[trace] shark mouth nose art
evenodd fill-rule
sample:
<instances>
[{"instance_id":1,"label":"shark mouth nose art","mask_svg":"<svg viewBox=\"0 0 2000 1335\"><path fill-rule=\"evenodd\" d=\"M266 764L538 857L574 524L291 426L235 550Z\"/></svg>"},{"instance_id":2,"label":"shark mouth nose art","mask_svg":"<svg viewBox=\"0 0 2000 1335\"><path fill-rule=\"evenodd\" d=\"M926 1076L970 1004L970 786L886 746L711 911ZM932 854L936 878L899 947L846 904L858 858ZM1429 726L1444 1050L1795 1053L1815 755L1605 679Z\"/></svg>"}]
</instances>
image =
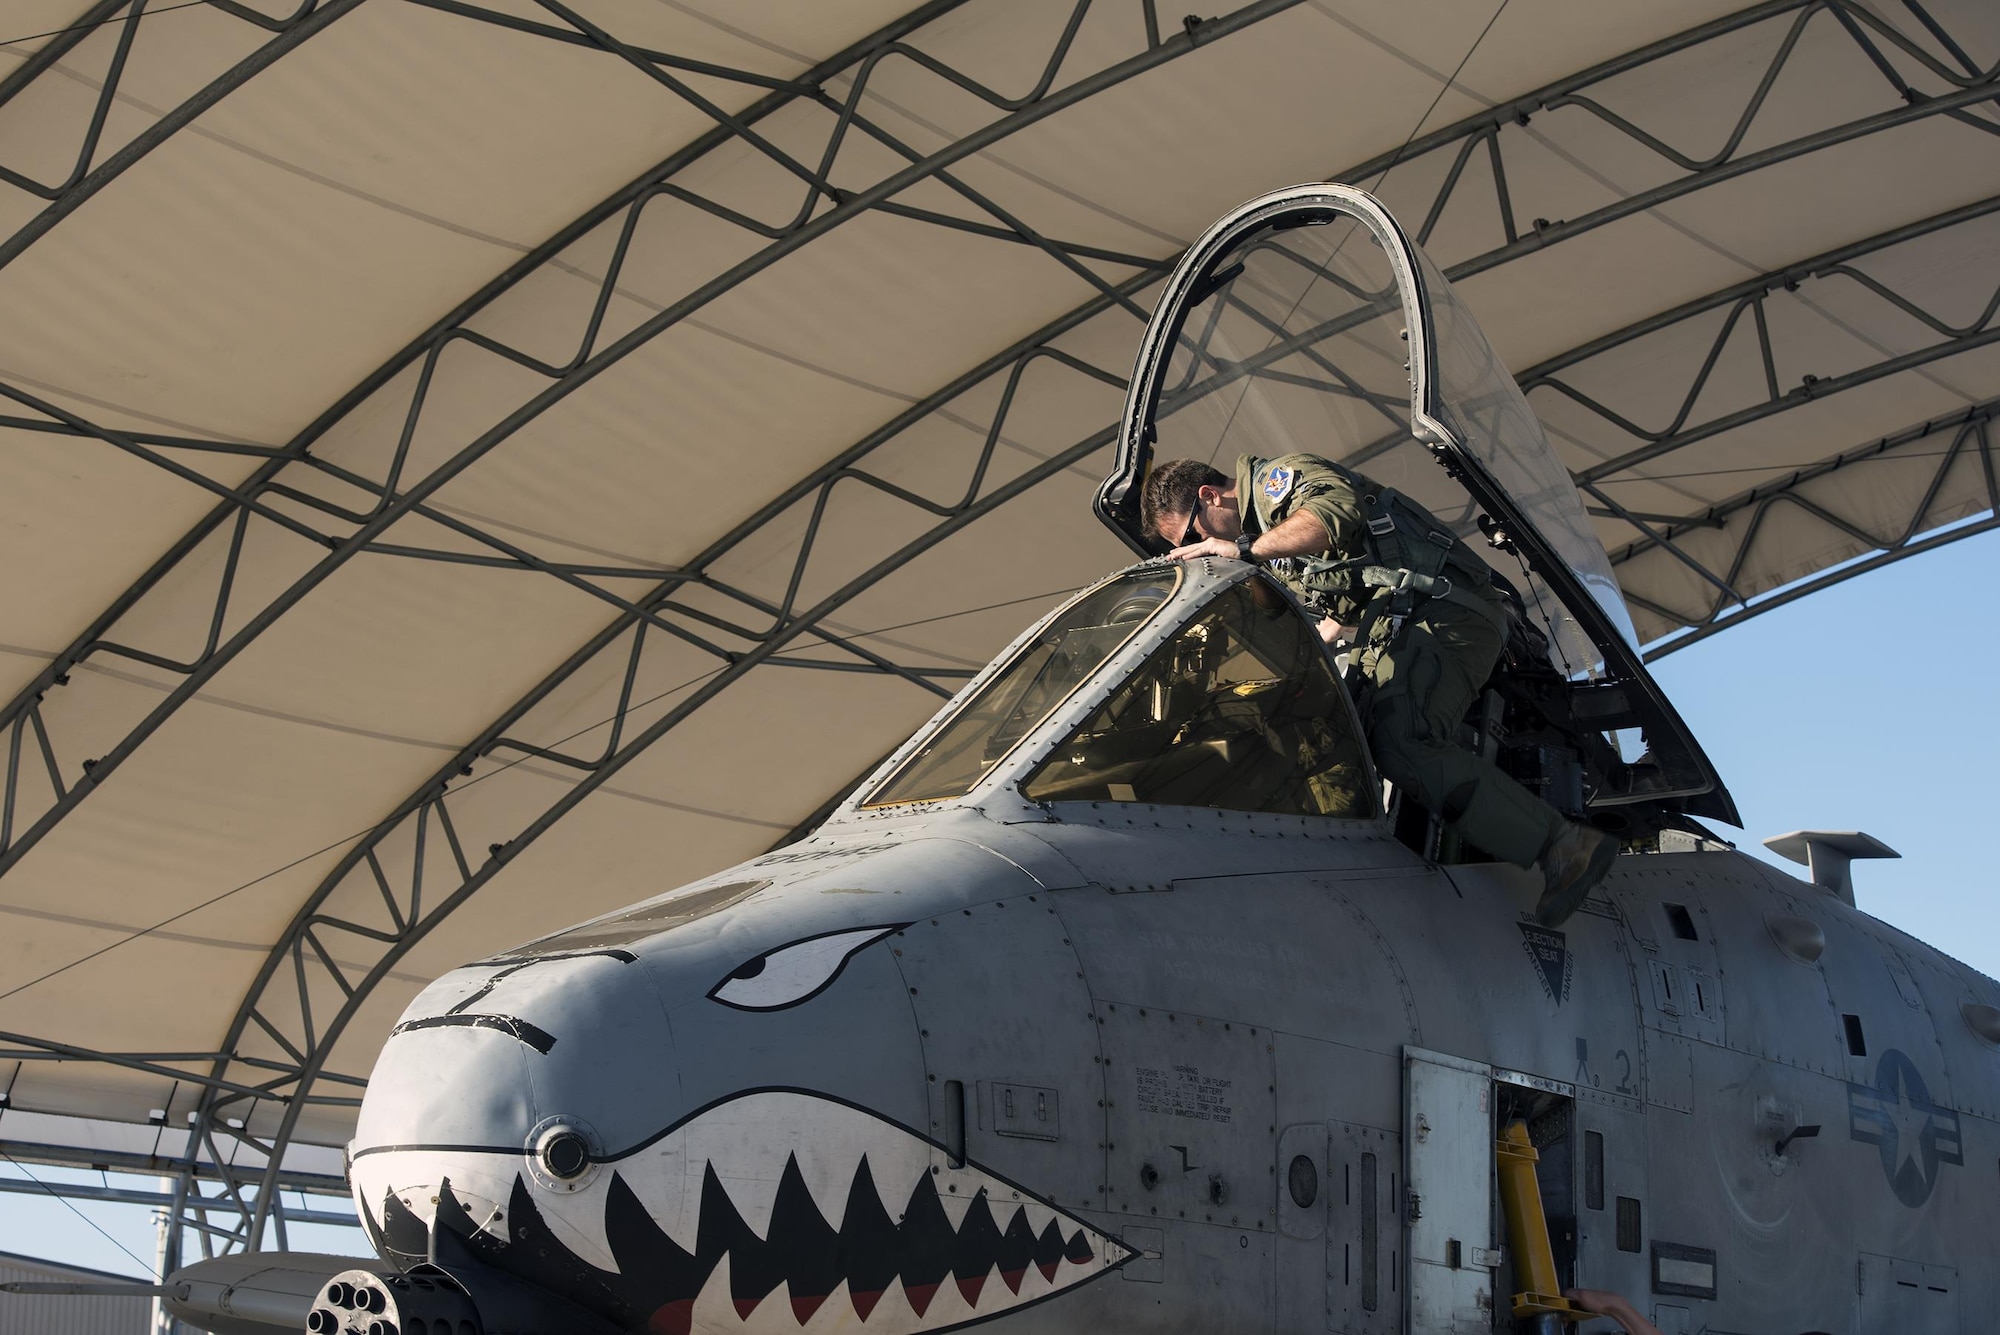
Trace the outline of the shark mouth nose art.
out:
<instances>
[{"instance_id":1,"label":"shark mouth nose art","mask_svg":"<svg viewBox=\"0 0 2000 1335\"><path fill-rule=\"evenodd\" d=\"M420 1260L433 1227L459 1234L480 1259L583 1302L630 1329L669 1335L737 1331L768 1335L839 1329L902 1335L947 1330L1053 1297L1120 1266L1137 1252L1021 1187L973 1164L951 1168L939 1149L917 1133L863 1109L813 1093L772 1090L739 1095L701 1111L635 1149L597 1159L564 1189L533 1188L522 1150L398 1147L359 1151L352 1166L356 1193L387 1251Z\"/></svg>"}]
</instances>

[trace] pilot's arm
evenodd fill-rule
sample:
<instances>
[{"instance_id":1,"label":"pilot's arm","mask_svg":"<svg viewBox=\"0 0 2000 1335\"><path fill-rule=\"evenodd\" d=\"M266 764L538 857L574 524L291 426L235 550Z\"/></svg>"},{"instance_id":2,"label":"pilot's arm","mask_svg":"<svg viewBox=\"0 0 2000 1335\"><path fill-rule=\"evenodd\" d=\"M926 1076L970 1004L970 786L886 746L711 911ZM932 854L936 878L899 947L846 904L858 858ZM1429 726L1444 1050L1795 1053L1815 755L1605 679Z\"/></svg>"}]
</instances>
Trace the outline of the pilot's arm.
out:
<instances>
[{"instance_id":1,"label":"pilot's arm","mask_svg":"<svg viewBox=\"0 0 2000 1335\"><path fill-rule=\"evenodd\" d=\"M1347 480L1316 456L1299 454L1272 459L1259 474L1261 478L1269 469L1288 468L1294 479L1283 496L1271 505L1266 529L1253 541L1251 557L1260 564L1288 557L1326 557L1340 561L1366 552L1366 519L1358 497ZM1230 541L1212 539L1172 552L1176 560L1204 554L1231 558L1238 554ZM1353 639L1356 630L1327 617L1317 624L1322 639L1330 644ZM1253 505L1254 498L1243 494L1238 504Z\"/></svg>"},{"instance_id":2,"label":"pilot's arm","mask_svg":"<svg viewBox=\"0 0 2000 1335\"><path fill-rule=\"evenodd\" d=\"M1616 1292L1573 1288L1564 1291L1564 1296L1584 1312L1609 1317L1618 1321L1624 1326L1628 1335L1662 1335L1658 1328L1637 1311L1633 1304Z\"/></svg>"},{"instance_id":3,"label":"pilot's arm","mask_svg":"<svg viewBox=\"0 0 2000 1335\"><path fill-rule=\"evenodd\" d=\"M1258 535L1252 544L1251 555L1259 564L1290 556L1319 556L1327 554L1332 548L1329 532L1323 521L1311 511L1301 509L1295 512L1268 531ZM1174 548L1169 555L1172 560L1186 560L1201 556L1208 556L1233 559L1240 553L1233 539L1208 538L1195 543Z\"/></svg>"},{"instance_id":4,"label":"pilot's arm","mask_svg":"<svg viewBox=\"0 0 2000 1335\"><path fill-rule=\"evenodd\" d=\"M1291 556L1322 556L1333 548L1325 523L1313 511L1301 508L1270 530L1258 536L1252 546L1252 558L1260 563ZM1195 555L1234 557L1238 554L1234 543L1227 540L1210 539L1198 544L1177 549L1172 553L1176 560ZM1329 645L1354 640L1356 627L1346 626L1329 616L1318 620L1316 628L1322 640Z\"/></svg>"},{"instance_id":5,"label":"pilot's arm","mask_svg":"<svg viewBox=\"0 0 2000 1335\"><path fill-rule=\"evenodd\" d=\"M1269 531L1257 536L1252 546L1252 556L1260 562L1294 556L1320 556L1328 553L1332 546L1331 536L1323 520L1310 510L1298 509Z\"/></svg>"},{"instance_id":6,"label":"pilot's arm","mask_svg":"<svg viewBox=\"0 0 2000 1335\"><path fill-rule=\"evenodd\" d=\"M1271 524L1253 545L1253 555L1259 562L1295 556L1348 560L1367 552L1366 518L1359 497L1347 478L1314 455L1289 455L1271 461L1267 468L1290 468L1295 479L1285 495L1272 507ZM1358 629L1329 617L1319 620L1316 629L1324 642L1331 645L1354 641Z\"/></svg>"}]
</instances>

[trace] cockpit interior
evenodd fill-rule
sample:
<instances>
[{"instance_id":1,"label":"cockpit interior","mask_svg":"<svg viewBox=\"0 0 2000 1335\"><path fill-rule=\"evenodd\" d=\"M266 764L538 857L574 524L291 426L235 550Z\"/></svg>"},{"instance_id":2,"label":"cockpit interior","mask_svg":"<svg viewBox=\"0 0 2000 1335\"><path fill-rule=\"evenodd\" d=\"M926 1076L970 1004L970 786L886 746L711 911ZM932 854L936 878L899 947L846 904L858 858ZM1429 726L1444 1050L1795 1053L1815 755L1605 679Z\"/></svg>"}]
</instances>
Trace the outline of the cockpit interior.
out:
<instances>
[{"instance_id":1,"label":"cockpit interior","mask_svg":"<svg viewBox=\"0 0 2000 1335\"><path fill-rule=\"evenodd\" d=\"M1035 802L1112 801L1350 818L1377 815L1377 797L1350 702L1317 635L1274 581L1262 575L1222 587L1121 678L1105 700L1024 777L1021 792ZM1173 594L1182 574L1176 567L1155 565L1124 572L1064 608L869 801L872 806L959 796L1003 758L1075 688L1093 676Z\"/></svg>"}]
</instances>

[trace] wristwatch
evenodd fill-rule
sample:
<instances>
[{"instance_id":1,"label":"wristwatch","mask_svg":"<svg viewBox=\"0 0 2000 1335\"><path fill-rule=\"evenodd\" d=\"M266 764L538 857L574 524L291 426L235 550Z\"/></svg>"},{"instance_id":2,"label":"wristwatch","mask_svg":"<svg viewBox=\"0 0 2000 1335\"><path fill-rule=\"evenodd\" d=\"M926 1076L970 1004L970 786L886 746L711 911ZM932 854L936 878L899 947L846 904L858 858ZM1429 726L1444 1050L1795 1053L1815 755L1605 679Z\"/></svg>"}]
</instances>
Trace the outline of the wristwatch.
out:
<instances>
[{"instance_id":1,"label":"wristwatch","mask_svg":"<svg viewBox=\"0 0 2000 1335\"><path fill-rule=\"evenodd\" d=\"M1244 561L1253 564L1257 564L1253 551L1256 536L1240 532L1235 541L1239 558Z\"/></svg>"}]
</instances>

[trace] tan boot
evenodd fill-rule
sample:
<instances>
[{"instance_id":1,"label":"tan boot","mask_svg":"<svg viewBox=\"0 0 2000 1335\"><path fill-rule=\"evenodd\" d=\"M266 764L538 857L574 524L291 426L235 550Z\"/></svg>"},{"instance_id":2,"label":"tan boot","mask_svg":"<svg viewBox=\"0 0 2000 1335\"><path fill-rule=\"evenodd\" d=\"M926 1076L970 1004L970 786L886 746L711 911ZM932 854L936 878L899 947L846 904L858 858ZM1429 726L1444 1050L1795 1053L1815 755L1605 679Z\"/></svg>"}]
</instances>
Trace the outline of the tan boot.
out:
<instances>
[{"instance_id":1,"label":"tan boot","mask_svg":"<svg viewBox=\"0 0 2000 1335\"><path fill-rule=\"evenodd\" d=\"M1549 927L1557 926L1569 918L1608 871L1618 852L1618 843L1613 837L1588 826L1571 822L1551 841L1537 862L1545 876L1545 888L1535 911L1536 922Z\"/></svg>"}]
</instances>

